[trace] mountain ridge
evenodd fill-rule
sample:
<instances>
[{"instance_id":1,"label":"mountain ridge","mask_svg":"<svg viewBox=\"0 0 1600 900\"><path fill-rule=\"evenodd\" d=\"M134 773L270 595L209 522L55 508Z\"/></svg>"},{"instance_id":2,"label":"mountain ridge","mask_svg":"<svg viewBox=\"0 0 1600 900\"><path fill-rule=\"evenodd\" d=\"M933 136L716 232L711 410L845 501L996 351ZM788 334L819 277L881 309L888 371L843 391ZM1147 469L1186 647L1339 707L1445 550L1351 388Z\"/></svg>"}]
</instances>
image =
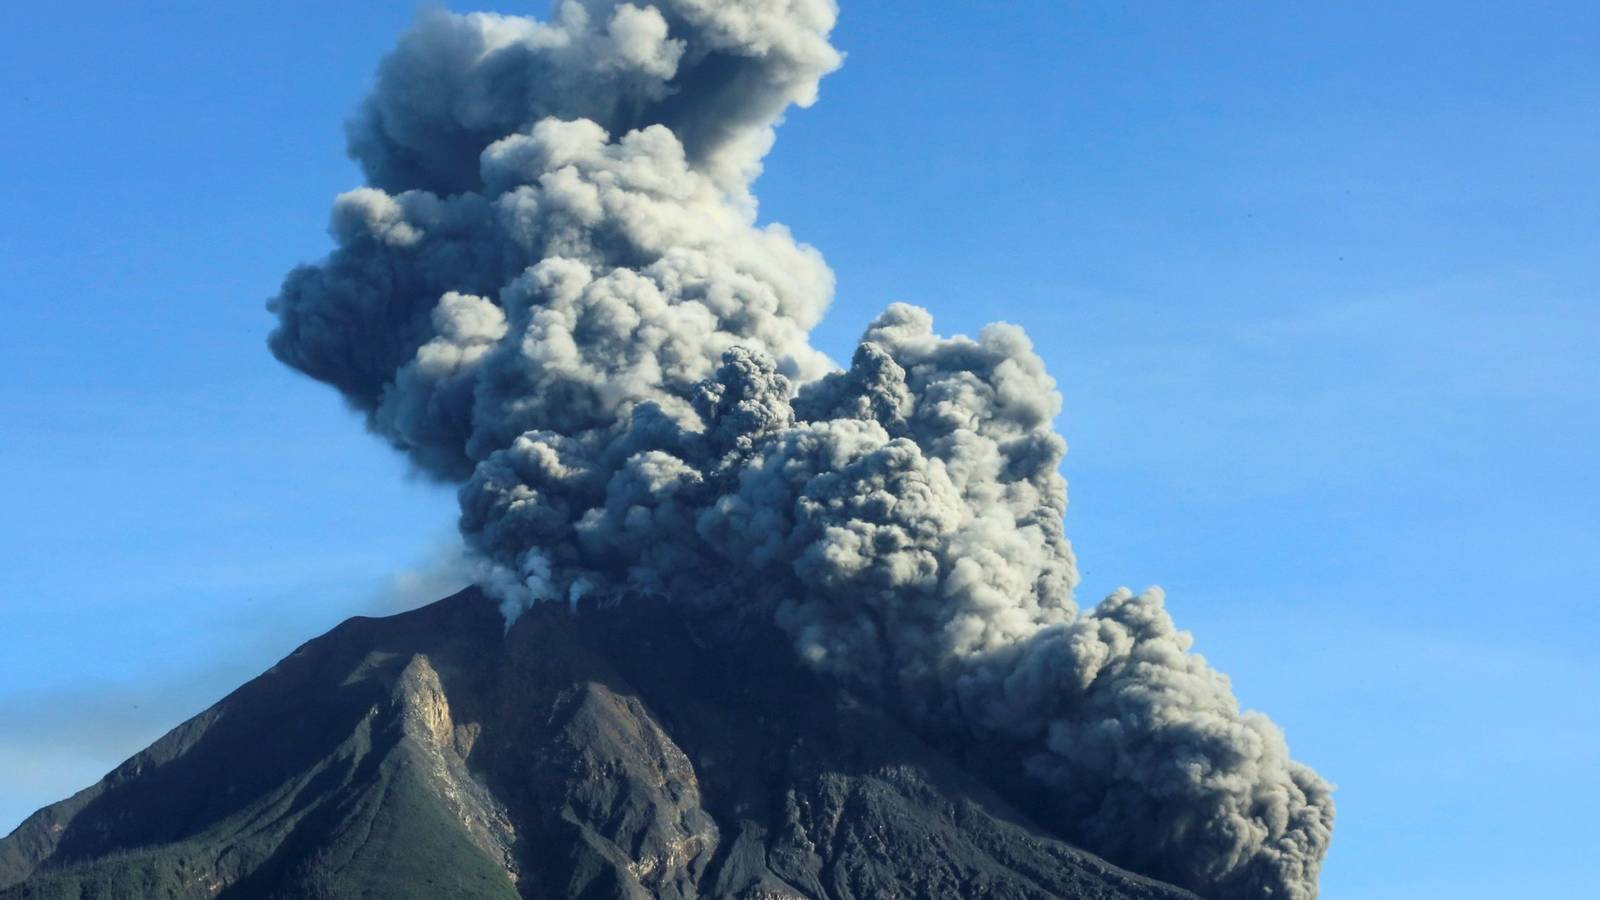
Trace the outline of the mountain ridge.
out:
<instances>
[{"instance_id":1,"label":"mountain ridge","mask_svg":"<svg viewBox=\"0 0 1600 900\"><path fill-rule=\"evenodd\" d=\"M415 611L385 618L356 617L315 638L75 796L41 809L0 842L0 898L167 897L841 898L947 896L1193 899L1189 892L1129 873L1053 837L954 760L875 707L798 665L781 637L752 627L738 654L707 651L673 608L646 600L607 606L535 608L507 629L493 601L472 588Z\"/></svg>"}]
</instances>

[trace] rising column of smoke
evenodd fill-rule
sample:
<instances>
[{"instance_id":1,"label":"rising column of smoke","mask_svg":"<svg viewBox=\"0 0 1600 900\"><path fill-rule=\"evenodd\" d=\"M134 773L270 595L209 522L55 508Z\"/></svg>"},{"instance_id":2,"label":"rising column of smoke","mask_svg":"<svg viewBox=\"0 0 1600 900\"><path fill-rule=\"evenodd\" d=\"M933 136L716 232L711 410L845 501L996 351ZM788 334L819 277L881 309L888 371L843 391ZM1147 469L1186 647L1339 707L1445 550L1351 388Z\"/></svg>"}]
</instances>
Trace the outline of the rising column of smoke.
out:
<instances>
[{"instance_id":1,"label":"rising column of smoke","mask_svg":"<svg viewBox=\"0 0 1600 900\"><path fill-rule=\"evenodd\" d=\"M534 601L571 601L587 593L663 598L707 613L766 616L791 636L801 657L928 724L1003 738L1024 749L1015 763L1048 788L1069 835L1117 860L1219 897L1313 897L1333 818L1328 786L1289 757L1281 734L1261 715L1241 713L1224 677L1209 669L1164 612L1160 593L1117 594L1082 616L1071 598L1078 577L1061 525L1066 502L1054 385L1020 329L995 324L974 339L937 337L925 311L895 304L869 327L847 371L834 371L806 339L831 297L833 277L819 255L779 226L756 227L750 187L784 109L813 101L819 79L841 62L826 38L836 17L832 0L659 0L646 4L566 0L550 21L430 12L380 67L376 89L350 126L350 145L370 184L338 198L331 221L337 248L324 262L294 270L271 305L280 320L270 345L283 362L337 387L377 432L433 476L461 482L462 531L510 616Z\"/></svg>"}]
</instances>

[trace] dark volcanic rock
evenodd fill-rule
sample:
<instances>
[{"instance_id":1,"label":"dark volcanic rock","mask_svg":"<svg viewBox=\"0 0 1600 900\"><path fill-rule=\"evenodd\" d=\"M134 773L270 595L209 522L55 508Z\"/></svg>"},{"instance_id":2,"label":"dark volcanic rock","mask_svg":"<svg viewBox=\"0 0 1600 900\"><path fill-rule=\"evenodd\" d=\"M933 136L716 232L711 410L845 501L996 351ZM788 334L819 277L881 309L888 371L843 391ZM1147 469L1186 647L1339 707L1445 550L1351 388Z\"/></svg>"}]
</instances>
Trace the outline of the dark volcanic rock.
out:
<instances>
[{"instance_id":1,"label":"dark volcanic rock","mask_svg":"<svg viewBox=\"0 0 1600 900\"><path fill-rule=\"evenodd\" d=\"M690 627L665 608L642 601L610 609L542 609L523 617L507 634L494 604L471 590L418 611L383 619L354 618L316 639L76 796L38 812L0 843L0 898L270 897L739 898L1193 898L1184 891L1130 874L1054 838L991 793L980 780L876 709L797 667L784 644L754 628L735 655L701 649Z\"/></svg>"}]
</instances>

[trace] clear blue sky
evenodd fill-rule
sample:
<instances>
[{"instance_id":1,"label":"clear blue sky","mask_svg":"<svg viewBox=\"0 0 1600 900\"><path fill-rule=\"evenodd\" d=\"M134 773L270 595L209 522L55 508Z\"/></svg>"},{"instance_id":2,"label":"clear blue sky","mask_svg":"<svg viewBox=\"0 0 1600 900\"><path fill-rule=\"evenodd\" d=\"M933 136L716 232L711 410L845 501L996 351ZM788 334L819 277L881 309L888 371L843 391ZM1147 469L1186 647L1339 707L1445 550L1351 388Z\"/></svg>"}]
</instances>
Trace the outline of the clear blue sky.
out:
<instances>
[{"instance_id":1,"label":"clear blue sky","mask_svg":"<svg viewBox=\"0 0 1600 900\"><path fill-rule=\"evenodd\" d=\"M1326 898L1578 896L1595 885L1589 855L1600 840L1600 680L1594 586L1600 579L1600 364L1600 5L1573 3L1112 3L847 0L835 42L851 54L814 109L792 115L759 186L764 212L822 249L839 275L839 300L817 340L837 357L888 300L927 305L947 332L1007 318L1032 332L1064 391L1071 534L1082 561L1087 602L1118 586L1165 585L1173 612L1244 698L1284 725L1295 753L1337 783L1340 815L1323 883ZM18 4L0 29L0 361L0 831L73 791L338 619L428 595L425 573L453 534L451 493L404 478L401 462L359 430L331 391L293 376L268 357L264 303L290 265L325 252L328 202L358 178L342 154L341 122L414 9L402 3L158 3Z\"/></svg>"}]
</instances>

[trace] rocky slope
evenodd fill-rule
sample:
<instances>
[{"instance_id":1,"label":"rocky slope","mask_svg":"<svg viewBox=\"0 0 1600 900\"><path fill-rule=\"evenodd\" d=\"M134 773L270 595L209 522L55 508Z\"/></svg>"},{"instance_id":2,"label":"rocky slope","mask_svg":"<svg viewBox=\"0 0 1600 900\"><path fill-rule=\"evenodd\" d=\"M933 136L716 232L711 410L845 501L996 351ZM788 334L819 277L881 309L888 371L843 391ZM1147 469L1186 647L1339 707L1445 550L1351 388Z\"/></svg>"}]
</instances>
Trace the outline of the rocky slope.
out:
<instances>
[{"instance_id":1,"label":"rocky slope","mask_svg":"<svg viewBox=\"0 0 1600 900\"><path fill-rule=\"evenodd\" d=\"M260 897L393 898L889 898L936 897L1193 898L1185 891L1132 875L1050 836L986 787L971 752L961 765L876 710L795 666L786 645L754 629L738 658L702 651L691 628L667 610L642 601L610 609L539 609L507 631L493 603L471 590L414 612L382 619L355 618L310 643L76 796L37 812L0 844L0 898Z\"/></svg>"}]
</instances>

